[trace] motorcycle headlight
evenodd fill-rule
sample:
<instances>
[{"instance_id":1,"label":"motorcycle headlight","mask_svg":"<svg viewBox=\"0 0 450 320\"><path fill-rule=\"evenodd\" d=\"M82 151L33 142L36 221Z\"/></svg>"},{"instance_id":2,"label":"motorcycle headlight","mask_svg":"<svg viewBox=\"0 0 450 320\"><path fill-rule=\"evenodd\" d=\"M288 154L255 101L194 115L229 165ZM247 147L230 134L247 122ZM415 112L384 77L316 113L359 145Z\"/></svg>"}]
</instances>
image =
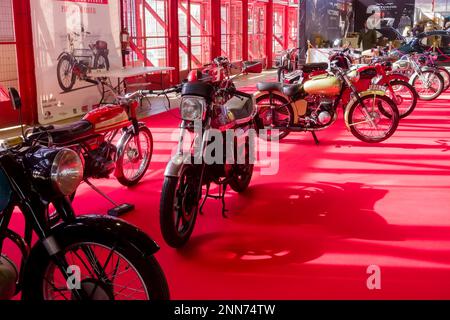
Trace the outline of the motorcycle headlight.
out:
<instances>
[{"instance_id":1,"label":"motorcycle headlight","mask_svg":"<svg viewBox=\"0 0 450 320\"><path fill-rule=\"evenodd\" d=\"M64 195L68 196L75 192L77 188L81 182L83 178L83 165L81 160L78 154L72 150L68 149L61 149L56 155L53 161L51 168L51 181L54 189Z\"/></svg>"},{"instance_id":2,"label":"motorcycle headlight","mask_svg":"<svg viewBox=\"0 0 450 320\"><path fill-rule=\"evenodd\" d=\"M195 96L186 96L182 99L180 108L182 120L191 121L201 120L206 109L206 101L204 98Z\"/></svg>"}]
</instances>

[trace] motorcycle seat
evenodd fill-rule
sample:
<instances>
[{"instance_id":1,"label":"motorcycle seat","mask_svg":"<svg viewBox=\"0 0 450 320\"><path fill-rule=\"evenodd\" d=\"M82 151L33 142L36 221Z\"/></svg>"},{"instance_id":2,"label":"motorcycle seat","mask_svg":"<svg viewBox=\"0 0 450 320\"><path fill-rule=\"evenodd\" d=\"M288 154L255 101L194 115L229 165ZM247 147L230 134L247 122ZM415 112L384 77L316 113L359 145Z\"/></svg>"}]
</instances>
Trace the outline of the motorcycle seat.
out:
<instances>
[{"instance_id":1,"label":"motorcycle seat","mask_svg":"<svg viewBox=\"0 0 450 320\"><path fill-rule=\"evenodd\" d=\"M303 89L303 85L301 84L291 84L289 85L285 85L282 87L282 91L284 95L289 96L293 96L300 92Z\"/></svg>"},{"instance_id":2,"label":"motorcycle seat","mask_svg":"<svg viewBox=\"0 0 450 320\"><path fill-rule=\"evenodd\" d=\"M55 144L66 144L74 141L82 137L87 133L93 128L92 124L88 121L84 120L80 120L73 123L65 125L50 126L46 128L39 128L27 137L31 139L36 139L40 141L46 143L51 142Z\"/></svg>"},{"instance_id":3,"label":"motorcycle seat","mask_svg":"<svg viewBox=\"0 0 450 320\"><path fill-rule=\"evenodd\" d=\"M328 67L328 63L310 63L303 65L302 70L306 73L310 73L314 71L321 70L326 70Z\"/></svg>"},{"instance_id":4,"label":"motorcycle seat","mask_svg":"<svg viewBox=\"0 0 450 320\"><path fill-rule=\"evenodd\" d=\"M256 84L258 91L281 91L282 85L280 82L260 82Z\"/></svg>"}]
</instances>

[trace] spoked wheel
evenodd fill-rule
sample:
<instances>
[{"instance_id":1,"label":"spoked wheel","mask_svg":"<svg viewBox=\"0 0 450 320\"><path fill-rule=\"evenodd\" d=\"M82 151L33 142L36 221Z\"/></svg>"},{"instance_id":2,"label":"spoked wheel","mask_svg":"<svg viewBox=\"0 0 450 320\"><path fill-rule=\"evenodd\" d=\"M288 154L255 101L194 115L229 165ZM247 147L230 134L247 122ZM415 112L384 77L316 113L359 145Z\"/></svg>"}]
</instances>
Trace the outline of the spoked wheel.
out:
<instances>
[{"instance_id":1,"label":"spoked wheel","mask_svg":"<svg viewBox=\"0 0 450 320\"><path fill-rule=\"evenodd\" d=\"M436 99L444 90L444 80L438 71L430 70L423 70L420 76L416 73L411 80L411 83L415 89L419 97L419 99L428 101Z\"/></svg>"},{"instance_id":2,"label":"spoked wheel","mask_svg":"<svg viewBox=\"0 0 450 320\"><path fill-rule=\"evenodd\" d=\"M73 68L72 61L69 56L65 55L58 61L57 70L57 75L58 83L62 90L66 92L71 90L75 84L76 78L75 74L73 72Z\"/></svg>"},{"instance_id":3,"label":"spoked wheel","mask_svg":"<svg viewBox=\"0 0 450 320\"><path fill-rule=\"evenodd\" d=\"M193 231L198 211L200 199L199 195L200 189L200 173L191 165L186 165L182 168L180 178L172 177L166 177L163 185L160 206L160 226L163 237L169 246L176 248L181 247L187 243Z\"/></svg>"},{"instance_id":4,"label":"spoked wheel","mask_svg":"<svg viewBox=\"0 0 450 320\"><path fill-rule=\"evenodd\" d=\"M153 256L147 257L131 245L127 245L111 237L98 236L94 230L82 232L65 232L64 236L60 236L57 240L67 265L72 268L67 273L73 277L67 280L63 275L60 268L56 266L53 260L42 246L30 262L33 275L26 275L22 297L25 300L152 300L169 299L169 292L165 277L158 263Z\"/></svg>"},{"instance_id":5,"label":"spoked wheel","mask_svg":"<svg viewBox=\"0 0 450 320\"><path fill-rule=\"evenodd\" d=\"M147 127L142 125L140 126L138 135L130 135L124 144L122 151L118 155L116 163L116 177L120 183L126 186L132 186L137 184L145 174L149 166L153 151L153 140L151 132Z\"/></svg>"},{"instance_id":6,"label":"spoked wheel","mask_svg":"<svg viewBox=\"0 0 450 320\"><path fill-rule=\"evenodd\" d=\"M414 87L407 82L402 80L393 80L389 83L391 84L393 93L389 88L386 90L386 94L396 103L399 113L400 118L404 118L411 114L415 108L417 103L418 97Z\"/></svg>"},{"instance_id":7,"label":"spoked wheel","mask_svg":"<svg viewBox=\"0 0 450 320\"><path fill-rule=\"evenodd\" d=\"M350 107L347 120L348 124L353 135L362 141L372 143L384 141L390 137L396 130L399 122L399 112L394 102L389 97L376 95L369 95L361 98L364 104L365 108L358 102L356 102Z\"/></svg>"},{"instance_id":8,"label":"spoked wheel","mask_svg":"<svg viewBox=\"0 0 450 320\"><path fill-rule=\"evenodd\" d=\"M444 67L438 67L439 72L442 77L443 77L444 83L444 87L443 91L446 91L450 86L450 72Z\"/></svg>"},{"instance_id":9,"label":"spoked wheel","mask_svg":"<svg viewBox=\"0 0 450 320\"><path fill-rule=\"evenodd\" d=\"M259 118L265 131L265 137L267 140L278 141L286 137L290 133L288 128L293 122L293 113L287 100L274 94L272 97L268 94L258 97L256 100ZM261 133L258 129L258 133L261 134Z\"/></svg>"}]
</instances>

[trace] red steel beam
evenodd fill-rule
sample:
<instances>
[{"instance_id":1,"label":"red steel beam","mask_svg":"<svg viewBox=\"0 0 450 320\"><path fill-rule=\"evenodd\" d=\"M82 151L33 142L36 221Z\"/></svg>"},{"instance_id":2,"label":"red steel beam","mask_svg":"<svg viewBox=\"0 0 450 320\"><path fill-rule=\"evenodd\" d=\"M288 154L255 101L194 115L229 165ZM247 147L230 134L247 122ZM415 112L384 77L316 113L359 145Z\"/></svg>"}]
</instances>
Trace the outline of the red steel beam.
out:
<instances>
[{"instance_id":1,"label":"red steel beam","mask_svg":"<svg viewBox=\"0 0 450 320\"><path fill-rule=\"evenodd\" d=\"M242 0L242 58L244 61L249 59L248 54L249 54L248 43L248 0Z\"/></svg>"},{"instance_id":2,"label":"red steel beam","mask_svg":"<svg viewBox=\"0 0 450 320\"><path fill-rule=\"evenodd\" d=\"M211 57L209 58L213 58L221 55L221 7L220 0L211 0L211 16L212 28L211 33L212 31L211 52Z\"/></svg>"},{"instance_id":3,"label":"red steel beam","mask_svg":"<svg viewBox=\"0 0 450 320\"><path fill-rule=\"evenodd\" d=\"M272 68L273 62L273 19L274 21L273 16L274 12L273 7L273 0L269 0L267 4L266 17L266 55L267 63L266 68Z\"/></svg>"},{"instance_id":4,"label":"red steel beam","mask_svg":"<svg viewBox=\"0 0 450 320\"><path fill-rule=\"evenodd\" d=\"M171 28L168 28L167 52L168 66L174 67L176 69L170 72L170 80L172 84L178 84L180 79L180 75L179 73L180 69L179 58L179 46L178 48L180 42L179 37L178 9L178 0L168 0L168 24Z\"/></svg>"},{"instance_id":5,"label":"red steel beam","mask_svg":"<svg viewBox=\"0 0 450 320\"><path fill-rule=\"evenodd\" d=\"M31 24L32 26L31 16L30 1L13 1L14 29L15 27L17 60L20 91L23 102L22 107L25 122L29 124L33 124L37 123L37 95L34 58L33 41Z\"/></svg>"}]
</instances>

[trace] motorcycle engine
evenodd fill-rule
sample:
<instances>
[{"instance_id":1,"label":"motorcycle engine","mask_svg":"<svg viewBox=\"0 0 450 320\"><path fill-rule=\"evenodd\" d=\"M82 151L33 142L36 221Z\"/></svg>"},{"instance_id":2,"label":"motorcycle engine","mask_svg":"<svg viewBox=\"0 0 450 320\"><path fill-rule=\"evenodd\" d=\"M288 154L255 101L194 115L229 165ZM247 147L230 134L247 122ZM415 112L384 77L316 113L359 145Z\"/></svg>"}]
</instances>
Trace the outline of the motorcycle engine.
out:
<instances>
[{"instance_id":1,"label":"motorcycle engine","mask_svg":"<svg viewBox=\"0 0 450 320\"><path fill-rule=\"evenodd\" d=\"M317 120L319 124L325 126L331 123L333 116L332 106L333 102L331 100L327 101L322 100L322 101L319 105L317 113Z\"/></svg>"},{"instance_id":2,"label":"motorcycle engine","mask_svg":"<svg viewBox=\"0 0 450 320\"><path fill-rule=\"evenodd\" d=\"M100 178L108 178L111 173L115 170L115 157L117 149L112 143L104 142L96 149L88 152L84 157L86 162L85 169L85 174L87 177Z\"/></svg>"},{"instance_id":3,"label":"motorcycle engine","mask_svg":"<svg viewBox=\"0 0 450 320\"><path fill-rule=\"evenodd\" d=\"M326 126L332 123L335 115L333 110L333 106L334 100L323 97L314 96L308 102L308 110L307 115L303 120L306 127L318 128Z\"/></svg>"},{"instance_id":4,"label":"motorcycle engine","mask_svg":"<svg viewBox=\"0 0 450 320\"><path fill-rule=\"evenodd\" d=\"M18 271L16 266L13 261L12 261L5 255L1 254L0 257L0 300L9 300L15 295L16 291L16 284L18 280Z\"/></svg>"}]
</instances>

